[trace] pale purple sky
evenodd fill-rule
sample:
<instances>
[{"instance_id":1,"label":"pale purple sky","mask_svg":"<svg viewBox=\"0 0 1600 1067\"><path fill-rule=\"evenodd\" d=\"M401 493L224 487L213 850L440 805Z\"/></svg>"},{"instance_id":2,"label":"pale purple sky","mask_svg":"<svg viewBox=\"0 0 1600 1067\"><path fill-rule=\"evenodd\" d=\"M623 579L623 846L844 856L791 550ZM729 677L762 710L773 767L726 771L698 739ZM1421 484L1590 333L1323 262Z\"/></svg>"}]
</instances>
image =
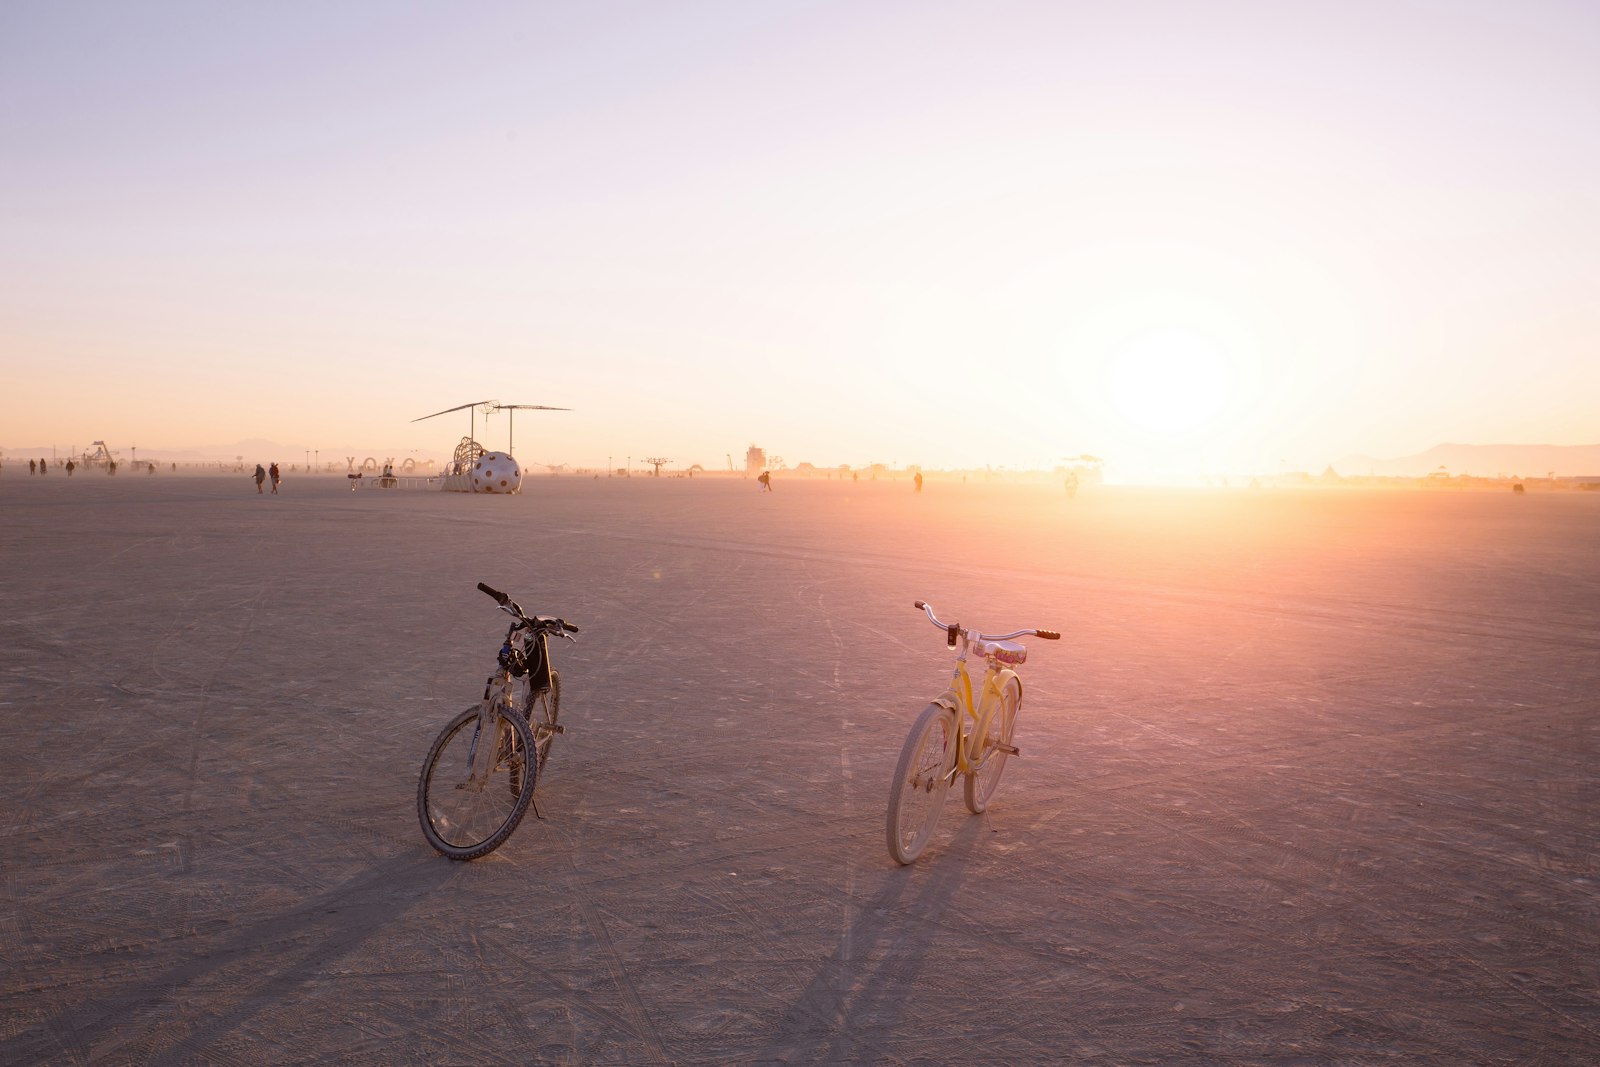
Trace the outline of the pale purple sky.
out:
<instances>
[{"instance_id":1,"label":"pale purple sky","mask_svg":"<svg viewBox=\"0 0 1600 1067\"><path fill-rule=\"evenodd\" d=\"M412 418L482 397L576 408L517 420L518 454L529 460L593 465L648 453L716 466L754 441L791 462L1038 466L1091 451L1130 478L1320 466L1345 454L1402 455L1441 442L1600 443L1600 5L1550 2L1130 3L8 3L0 21L0 447L137 443L143 452L261 438L329 452L447 454L468 423ZM479 438L503 448L503 415Z\"/></svg>"}]
</instances>

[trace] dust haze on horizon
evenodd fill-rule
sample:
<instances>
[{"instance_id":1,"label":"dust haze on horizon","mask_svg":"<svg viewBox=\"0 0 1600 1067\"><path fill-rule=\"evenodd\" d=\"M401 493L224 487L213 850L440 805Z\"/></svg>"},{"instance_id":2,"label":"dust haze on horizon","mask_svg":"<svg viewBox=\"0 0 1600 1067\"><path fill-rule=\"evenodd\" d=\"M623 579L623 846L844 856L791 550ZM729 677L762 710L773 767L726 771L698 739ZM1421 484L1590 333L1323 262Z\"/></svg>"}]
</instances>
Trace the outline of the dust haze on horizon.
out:
<instances>
[{"instance_id":1,"label":"dust haze on horizon","mask_svg":"<svg viewBox=\"0 0 1600 1067\"><path fill-rule=\"evenodd\" d=\"M1082 452L1106 458L1108 474L1134 481L1323 467L1345 455L1408 456L1443 442L1578 445L1600 442L1600 306L1591 295L1600 270L1600 8L1568 2L1273 3L784 3L395 5L372 1L320 8L54 4L0 9L0 373L0 444L187 450L254 438L337 453L448 456L468 419L410 420L480 398L572 408L515 417L518 456L591 468L651 454L719 468L753 442L792 463L1045 469ZM504 447L505 415L477 427L483 444Z\"/></svg>"}]
</instances>

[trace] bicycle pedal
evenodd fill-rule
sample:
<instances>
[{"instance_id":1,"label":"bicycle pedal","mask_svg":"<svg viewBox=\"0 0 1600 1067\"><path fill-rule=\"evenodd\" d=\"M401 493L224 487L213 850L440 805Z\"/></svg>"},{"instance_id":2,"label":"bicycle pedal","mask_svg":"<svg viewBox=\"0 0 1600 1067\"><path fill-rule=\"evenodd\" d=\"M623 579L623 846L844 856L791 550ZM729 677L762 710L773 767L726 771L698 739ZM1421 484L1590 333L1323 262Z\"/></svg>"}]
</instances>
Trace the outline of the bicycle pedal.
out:
<instances>
[{"instance_id":1,"label":"bicycle pedal","mask_svg":"<svg viewBox=\"0 0 1600 1067\"><path fill-rule=\"evenodd\" d=\"M1020 756L1020 751L1017 747L1007 744L996 744L995 749L1009 756Z\"/></svg>"}]
</instances>

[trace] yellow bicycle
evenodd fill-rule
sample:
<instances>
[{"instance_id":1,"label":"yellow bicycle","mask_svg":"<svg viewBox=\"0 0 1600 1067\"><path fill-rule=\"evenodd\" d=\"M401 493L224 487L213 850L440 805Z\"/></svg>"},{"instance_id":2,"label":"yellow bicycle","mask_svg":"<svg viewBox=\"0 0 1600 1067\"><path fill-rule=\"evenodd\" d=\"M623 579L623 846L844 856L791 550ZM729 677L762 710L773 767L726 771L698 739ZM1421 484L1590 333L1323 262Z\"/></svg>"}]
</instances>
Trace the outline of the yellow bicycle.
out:
<instances>
[{"instance_id":1,"label":"yellow bicycle","mask_svg":"<svg viewBox=\"0 0 1600 1067\"><path fill-rule=\"evenodd\" d=\"M957 775L964 775L965 806L974 814L983 814L994 794L1008 758L1021 752L1011 743L1022 698L1022 683L1014 668L1025 662L1027 649L1014 639L1030 635L1058 641L1059 632L1029 628L998 636L940 621L929 604L915 602L933 624L946 633L948 647L958 654L949 687L919 714L902 748L890 794L886 827L889 852L898 863L909 864L919 857L933 836L949 787ZM966 662L971 652L983 657L986 667L976 693Z\"/></svg>"}]
</instances>

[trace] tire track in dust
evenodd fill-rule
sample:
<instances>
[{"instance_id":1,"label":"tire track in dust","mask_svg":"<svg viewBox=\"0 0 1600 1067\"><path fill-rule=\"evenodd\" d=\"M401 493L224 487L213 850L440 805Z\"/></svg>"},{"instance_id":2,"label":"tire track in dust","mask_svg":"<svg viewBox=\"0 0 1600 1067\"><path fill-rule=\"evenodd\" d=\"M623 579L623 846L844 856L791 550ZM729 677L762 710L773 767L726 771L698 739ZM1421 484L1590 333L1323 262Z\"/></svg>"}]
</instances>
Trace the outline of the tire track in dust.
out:
<instances>
[{"instance_id":1,"label":"tire track in dust","mask_svg":"<svg viewBox=\"0 0 1600 1067\"><path fill-rule=\"evenodd\" d=\"M599 943L606 968L616 983L634 1034L644 1045L649 1055L649 1062L664 1064L672 1062L666 1053L659 1033L650 1021L648 1014L627 972L626 964L617 950L598 909L586 894L578 894L575 898L587 927Z\"/></svg>"},{"instance_id":2,"label":"tire track in dust","mask_svg":"<svg viewBox=\"0 0 1600 1067\"><path fill-rule=\"evenodd\" d=\"M1274 851L1289 854L1305 867L1322 873L1330 886L1343 879L1352 891L1353 902L1370 911L1379 919L1399 917L1374 899L1370 890L1375 886L1401 889L1430 899L1448 910L1457 910L1483 918L1490 918L1523 931L1538 942L1559 950L1567 946L1563 933L1549 930L1532 921L1500 910L1457 899L1442 891L1365 868L1329 862L1318 853L1275 838L1234 818L1205 812L1189 812L1190 817L1215 826L1223 826ZM1155 813L1113 800L1125 812L1188 840L1193 849L1211 853L1218 859L1237 862L1238 856L1225 845ZM1475 960L1454 950L1445 954L1465 964L1586 1034L1600 1038L1600 1032L1532 991L1512 983ZM1396 942L1371 922L1360 919L1349 907L1341 910L1341 921L1364 933L1396 955L1413 960L1423 971L1437 959L1416 946ZM1249 873L1289 893L1300 892L1307 879L1279 874L1257 865ZM1447 1048L1460 1039L1454 1031L1428 1020L1417 1027L1430 1039Z\"/></svg>"},{"instance_id":3,"label":"tire track in dust","mask_svg":"<svg viewBox=\"0 0 1600 1067\"><path fill-rule=\"evenodd\" d=\"M832 684L825 682L837 699L844 691L841 667L846 653L846 644L834 625L832 615L824 607L824 587L836 583L841 579L816 579L801 585L794 591L795 601L805 601L809 598L822 620L833 649L831 669ZM858 809L856 798L856 785L849 744L839 744L838 749L841 777L840 795L845 799L845 811L840 815L852 821ZM850 968L855 965L854 935L857 923L847 906L840 909L839 919L841 926L837 954L841 967ZM845 868L843 874L846 896L853 899L857 885L858 863L855 849L846 852ZM837 727L842 733L846 725L843 717L846 711L837 713ZM812 569L811 561L807 560L801 564L802 573L809 577Z\"/></svg>"},{"instance_id":4,"label":"tire track in dust","mask_svg":"<svg viewBox=\"0 0 1600 1067\"><path fill-rule=\"evenodd\" d=\"M497 1017L516 1035L518 1047L529 1049L538 1048L538 1035L523 1017L521 1006L515 999L517 988L515 978L499 980L495 977L507 972L505 968L490 964L479 936L479 927L475 922L466 929L478 975L483 981ZM525 964L524 960L511 954L515 963ZM513 977L518 972L511 970Z\"/></svg>"}]
</instances>

